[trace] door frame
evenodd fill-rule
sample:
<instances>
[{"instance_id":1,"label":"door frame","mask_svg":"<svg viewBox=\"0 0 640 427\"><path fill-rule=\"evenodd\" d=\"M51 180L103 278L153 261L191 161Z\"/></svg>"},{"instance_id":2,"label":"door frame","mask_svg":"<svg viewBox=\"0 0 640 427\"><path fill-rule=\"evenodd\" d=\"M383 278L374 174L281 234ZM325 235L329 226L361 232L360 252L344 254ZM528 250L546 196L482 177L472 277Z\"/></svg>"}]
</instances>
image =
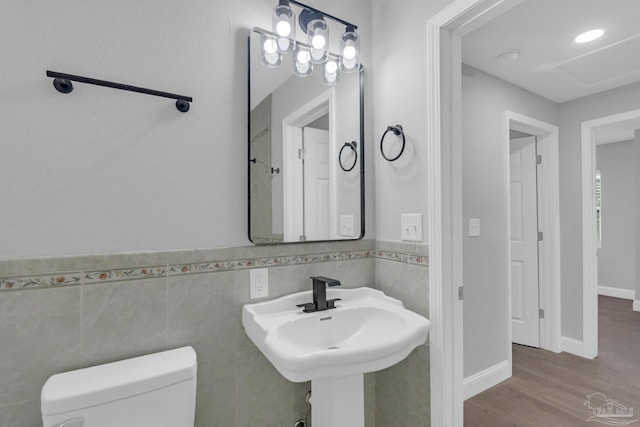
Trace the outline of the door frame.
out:
<instances>
[{"instance_id":1,"label":"door frame","mask_svg":"<svg viewBox=\"0 0 640 427\"><path fill-rule=\"evenodd\" d=\"M461 117L461 37L523 1L521 0L457 0L429 19L426 26L426 43L427 71L425 80L427 157L428 167L427 198L428 202L429 270L429 307L432 324L430 341L431 426L462 427L464 422L463 405L463 354L462 323L463 308L460 290L462 286L462 192Z\"/></svg>"},{"instance_id":2,"label":"door frame","mask_svg":"<svg viewBox=\"0 0 640 427\"><path fill-rule=\"evenodd\" d=\"M538 230L544 234L538 246L538 268L539 308L544 310L545 316L539 320L540 330L540 347L557 353L561 351L560 342L561 333L560 278L560 236L559 213L559 127L512 111L505 111L505 124L504 146L506 187L507 248L510 249L511 237L510 210L511 203L509 190L510 176L510 165L509 156L510 139L509 130L512 129L532 135L537 138L537 154L542 155L542 162L539 166L537 182L538 196ZM511 296L511 286L508 286L508 302L509 364L512 365L512 352L511 348L512 336L511 317L512 313ZM511 278L511 267L509 263L507 277Z\"/></svg>"},{"instance_id":3,"label":"door frame","mask_svg":"<svg viewBox=\"0 0 640 427\"><path fill-rule=\"evenodd\" d=\"M582 264L583 286L583 338L582 345L576 345L575 353L586 358L595 358L598 354L598 300L597 277L598 273L596 236L595 229L595 181L596 159L596 147L595 132L597 128L640 119L640 109L581 122L582 179Z\"/></svg>"}]
</instances>

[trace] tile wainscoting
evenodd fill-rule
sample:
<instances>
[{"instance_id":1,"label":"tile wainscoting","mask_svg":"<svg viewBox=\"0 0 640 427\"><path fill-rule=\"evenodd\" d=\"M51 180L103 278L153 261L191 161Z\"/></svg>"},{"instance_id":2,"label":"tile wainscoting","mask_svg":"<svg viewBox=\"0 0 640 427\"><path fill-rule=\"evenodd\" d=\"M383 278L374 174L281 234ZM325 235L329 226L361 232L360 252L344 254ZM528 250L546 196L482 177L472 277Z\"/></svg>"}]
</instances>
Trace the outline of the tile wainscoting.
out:
<instances>
[{"instance_id":1,"label":"tile wainscoting","mask_svg":"<svg viewBox=\"0 0 640 427\"><path fill-rule=\"evenodd\" d=\"M426 245L365 240L358 241L139 253L130 253L0 260L0 421L0 425L32 427L40 426L39 395L43 383L51 374L186 345L192 345L199 356L196 426L246 426L277 427L290 426L306 413L305 392L310 389L309 383L293 384L284 379L245 336L241 322L241 306L249 301L249 269L256 267L269 267L269 299L310 288L309 275L324 275L340 279L344 287L372 286L403 301L409 309L428 316L428 254ZM367 426L429 425L429 375L428 346L424 344L399 364L389 369L365 376Z\"/></svg>"}]
</instances>

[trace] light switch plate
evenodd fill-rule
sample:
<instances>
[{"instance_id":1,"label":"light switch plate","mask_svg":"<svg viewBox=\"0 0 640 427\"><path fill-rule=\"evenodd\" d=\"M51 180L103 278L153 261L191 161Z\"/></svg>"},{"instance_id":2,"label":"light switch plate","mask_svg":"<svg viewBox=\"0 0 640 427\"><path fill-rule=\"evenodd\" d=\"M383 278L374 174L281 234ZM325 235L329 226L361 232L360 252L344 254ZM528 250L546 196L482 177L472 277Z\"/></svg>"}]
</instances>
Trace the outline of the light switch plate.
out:
<instances>
[{"instance_id":1,"label":"light switch plate","mask_svg":"<svg viewBox=\"0 0 640 427\"><path fill-rule=\"evenodd\" d=\"M340 215L340 225L339 223L340 231L340 236L345 237L354 237L354 215Z\"/></svg>"},{"instance_id":2,"label":"light switch plate","mask_svg":"<svg viewBox=\"0 0 640 427\"><path fill-rule=\"evenodd\" d=\"M469 237L479 237L480 235L480 219L469 218Z\"/></svg>"},{"instance_id":3,"label":"light switch plate","mask_svg":"<svg viewBox=\"0 0 640 427\"><path fill-rule=\"evenodd\" d=\"M417 241L419 242L423 241L422 220L422 213L414 213L412 214L401 214L401 240L406 241Z\"/></svg>"}]
</instances>

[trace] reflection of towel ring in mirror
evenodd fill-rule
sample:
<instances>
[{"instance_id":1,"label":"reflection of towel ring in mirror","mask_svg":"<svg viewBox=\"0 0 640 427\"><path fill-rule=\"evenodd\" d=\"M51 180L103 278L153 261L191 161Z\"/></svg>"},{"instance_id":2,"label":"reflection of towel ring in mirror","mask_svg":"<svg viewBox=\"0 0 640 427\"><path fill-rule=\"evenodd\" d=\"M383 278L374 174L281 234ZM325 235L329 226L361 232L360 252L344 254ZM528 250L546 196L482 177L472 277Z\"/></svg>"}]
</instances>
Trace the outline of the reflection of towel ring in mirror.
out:
<instances>
[{"instance_id":1,"label":"reflection of towel ring in mirror","mask_svg":"<svg viewBox=\"0 0 640 427\"><path fill-rule=\"evenodd\" d=\"M339 153L339 162L340 166L343 171L348 172L352 170L355 166L357 162L358 157L356 147L357 149L357 144L356 140L351 142L345 142ZM344 149L348 147L352 150L354 154L354 158L353 163L348 169L344 167L342 157Z\"/></svg>"},{"instance_id":2,"label":"reflection of towel ring in mirror","mask_svg":"<svg viewBox=\"0 0 640 427\"><path fill-rule=\"evenodd\" d=\"M388 161L394 161L398 159L402 155L405 148L406 141L402 126L398 124L399 125L393 126L388 126L386 130L383 134L380 143L380 148L381 154L384 159ZM396 157L390 158L385 154L383 146L384 141L386 134L391 131L395 136L402 136L402 146L399 152Z\"/></svg>"}]
</instances>

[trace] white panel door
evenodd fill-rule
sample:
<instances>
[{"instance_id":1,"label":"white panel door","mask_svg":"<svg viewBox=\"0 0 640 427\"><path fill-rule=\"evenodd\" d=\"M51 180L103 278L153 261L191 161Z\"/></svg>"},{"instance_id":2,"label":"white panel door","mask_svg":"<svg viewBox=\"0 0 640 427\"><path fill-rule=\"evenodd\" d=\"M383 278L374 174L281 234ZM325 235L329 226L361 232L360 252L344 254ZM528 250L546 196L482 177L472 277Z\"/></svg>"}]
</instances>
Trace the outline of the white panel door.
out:
<instances>
[{"instance_id":1,"label":"white panel door","mask_svg":"<svg viewBox=\"0 0 640 427\"><path fill-rule=\"evenodd\" d=\"M304 128L304 200L305 235L307 240L326 240L330 235L330 168L329 145L329 131L312 128Z\"/></svg>"},{"instance_id":2,"label":"white panel door","mask_svg":"<svg viewBox=\"0 0 640 427\"><path fill-rule=\"evenodd\" d=\"M537 213L536 160L535 137L526 137L511 140L510 147L510 207L511 229L511 274L512 340L516 343L539 348L539 300L538 277L538 238Z\"/></svg>"}]
</instances>

